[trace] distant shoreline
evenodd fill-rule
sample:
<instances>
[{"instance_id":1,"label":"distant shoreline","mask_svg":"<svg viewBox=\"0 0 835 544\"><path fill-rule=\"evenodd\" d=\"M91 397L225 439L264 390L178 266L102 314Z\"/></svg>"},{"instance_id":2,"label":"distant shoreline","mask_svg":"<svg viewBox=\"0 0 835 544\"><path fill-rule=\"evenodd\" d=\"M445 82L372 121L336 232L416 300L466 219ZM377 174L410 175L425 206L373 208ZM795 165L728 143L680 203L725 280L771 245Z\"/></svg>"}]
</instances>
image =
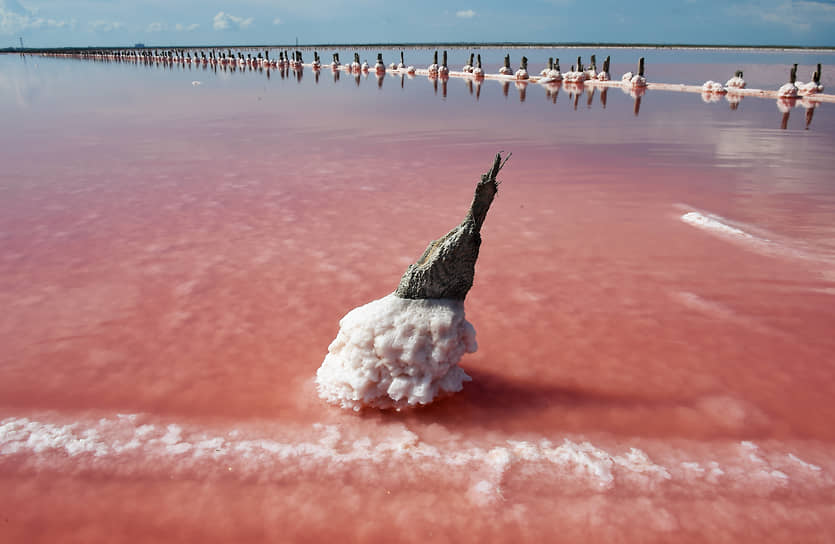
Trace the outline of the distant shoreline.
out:
<instances>
[{"instance_id":1,"label":"distant shoreline","mask_svg":"<svg viewBox=\"0 0 835 544\"><path fill-rule=\"evenodd\" d=\"M308 50L317 48L322 49L347 49L351 48L362 49L379 48L390 49L401 48L405 49L424 48L473 49L537 49L554 48L569 49L573 48L622 49L690 50L737 51L772 52L818 52L835 53L835 46L750 45L680 44L636 43L560 42L547 43L537 42L528 43L518 42L487 42L483 43L467 42L428 42L426 43L332 43L310 44L276 44L168 45L146 45L140 48L132 46L90 46L82 47L6 48L0 49L0 53L32 53L101 50L127 50L142 49L146 50L161 49L165 50L214 49L254 49L263 48Z\"/></svg>"}]
</instances>

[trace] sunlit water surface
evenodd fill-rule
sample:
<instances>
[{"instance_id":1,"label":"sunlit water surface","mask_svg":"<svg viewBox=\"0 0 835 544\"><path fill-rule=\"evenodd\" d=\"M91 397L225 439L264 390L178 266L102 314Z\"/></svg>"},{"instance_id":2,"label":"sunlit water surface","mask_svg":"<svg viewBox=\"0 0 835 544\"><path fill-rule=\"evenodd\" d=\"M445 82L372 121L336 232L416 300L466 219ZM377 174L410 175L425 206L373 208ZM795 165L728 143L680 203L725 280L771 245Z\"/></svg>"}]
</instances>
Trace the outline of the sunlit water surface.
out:
<instances>
[{"instance_id":1,"label":"sunlit water surface","mask_svg":"<svg viewBox=\"0 0 835 544\"><path fill-rule=\"evenodd\" d=\"M221 70L2 55L0 62L0 490L0 542L272 541L627 542L826 542L835 531L835 180L835 106L779 108L773 100L704 103L698 94L651 91L637 98L614 87L608 91L392 76ZM487 221L466 317L477 329L479 350L461 361L473 380L456 396L415 411L351 414L319 401L312 380L344 313L392 291L409 263L463 217L477 181L499 149L513 153ZM708 79L725 81L740 66L752 86L773 89L785 82L788 62L799 62L803 82L814 63L835 64L833 54L613 51L615 77L646 55L650 81L698 84ZM530 50L531 67L538 70L550 56L560 56L564 70L581 51ZM428 65L431 51L407 51L407 64ZM481 51L492 72L505 52ZM467 51L452 51L451 66L463 64Z\"/></svg>"}]
</instances>

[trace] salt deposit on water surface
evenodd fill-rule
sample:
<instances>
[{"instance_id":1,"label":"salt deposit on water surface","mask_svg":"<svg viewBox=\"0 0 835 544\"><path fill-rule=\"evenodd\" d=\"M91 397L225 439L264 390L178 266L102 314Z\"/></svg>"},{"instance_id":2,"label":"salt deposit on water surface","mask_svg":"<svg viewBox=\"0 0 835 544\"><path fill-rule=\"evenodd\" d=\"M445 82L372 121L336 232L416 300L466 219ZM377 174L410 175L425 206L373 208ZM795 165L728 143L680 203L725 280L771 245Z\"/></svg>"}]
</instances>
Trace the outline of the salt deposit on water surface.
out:
<instances>
[{"instance_id":1,"label":"salt deposit on water surface","mask_svg":"<svg viewBox=\"0 0 835 544\"><path fill-rule=\"evenodd\" d=\"M215 479L220 476L278 482L294 474L300 486L308 478L356 472L368 479L368 486L383 478L374 473L403 470L433 483L440 475L448 485L465 490L470 500L480 504L502 498L502 489L535 476L539 486L558 492L570 489L580 493L614 492L666 494L683 486L684 493L695 495L707 491L758 496L782 489L811 492L835 489L835 465L820 446L801 442L773 442L763 447L751 441L673 446L655 441L641 441L658 453L652 456L639 447L624 445L604 448L577 437L547 437L499 440L464 439L453 434L435 441L425 441L403 424L392 425L381 434L368 434L337 425L317 423L306 427L271 425L268 430L243 427L223 428L161 421L145 415L135 414L64 423L44 418L6 418L0 422L0 466L13 463L26 472L90 473L119 478L151 477L170 474L180 478ZM825 461L820 465L803 458L806 454Z\"/></svg>"}]
</instances>

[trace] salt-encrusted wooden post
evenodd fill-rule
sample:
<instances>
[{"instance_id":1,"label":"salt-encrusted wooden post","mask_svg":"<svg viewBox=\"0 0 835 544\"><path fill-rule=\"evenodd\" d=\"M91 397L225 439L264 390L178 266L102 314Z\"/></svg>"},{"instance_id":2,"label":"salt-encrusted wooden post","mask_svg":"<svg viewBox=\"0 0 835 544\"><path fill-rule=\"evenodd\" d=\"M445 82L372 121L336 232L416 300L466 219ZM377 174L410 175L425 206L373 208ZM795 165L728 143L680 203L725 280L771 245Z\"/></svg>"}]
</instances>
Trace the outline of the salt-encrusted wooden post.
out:
<instances>
[{"instance_id":1,"label":"salt-encrusted wooden post","mask_svg":"<svg viewBox=\"0 0 835 544\"><path fill-rule=\"evenodd\" d=\"M503 67L509 70L510 68L510 56L508 53L504 58L504 62Z\"/></svg>"},{"instance_id":2,"label":"salt-encrusted wooden post","mask_svg":"<svg viewBox=\"0 0 835 544\"><path fill-rule=\"evenodd\" d=\"M577 72L581 72L585 70L583 70L583 65L581 61L581 57L579 55L577 58L576 70Z\"/></svg>"},{"instance_id":3,"label":"salt-encrusted wooden post","mask_svg":"<svg viewBox=\"0 0 835 544\"><path fill-rule=\"evenodd\" d=\"M794 84L796 81L797 64L793 64L793 65L790 71L790 83Z\"/></svg>"},{"instance_id":4,"label":"salt-encrusted wooden post","mask_svg":"<svg viewBox=\"0 0 835 544\"><path fill-rule=\"evenodd\" d=\"M603 71L609 74L610 62L610 58L608 55L604 61L603 67Z\"/></svg>"},{"instance_id":5,"label":"salt-encrusted wooden post","mask_svg":"<svg viewBox=\"0 0 835 544\"><path fill-rule=\"evenodd\" d=\"M527 64L528 60L526 56L522 56L521 62L520 69L523 70L527 71Z\"/></svg>"},{"instance_id":6,"label":"salt-encrusted wooden post","mask_svg":"<svg viewBox=\"0 0 835 544\"><path fill-rule=\"evenodd\" d=\"M473 283L475 266L481 242L480 230L498 189L497 174L510 158L510 153L504 158L498 152L490 170L481 176L481 180L478 184L468 213L462 222L440 239L432 241L417 262L409 266L402 277L394 295L406 299L447 299L464 300Z\"/></svg>"},{"instance_id":7,"label":"salt-encrusted wooden post","mask_svg":"<svg viewBox=\"0 0 835 544\"><path fill-rule=\"evenodd\" d=\"M405 67L404 57L404 53L402 50L400 53L400 64L404 66Z\"/></svg>"},{"instance_id":8,"label":"salt-encrusted wooden post","mask_svg":"<svg viewBox=\"0 0 835 544\"><path fill-rule=\"evenodd\" d=\"M639 58L638 71L638 75L643 77L644 75L645 61L644 57Z\"/></svg>"},{"instance_id":9,"label":"salt-encrusted wooden post","mask_svg":"<svg viewBox=\"0 0 835 544\"><path fill-rule=\"evenodd\" d=\"M593 53L590 58L590 68L596 72L596 57Z\"/></svg>"},{"instance_id":10,"label":"salt-encrusted wooden post","mask_svg":"<svg viewBox=\"0 0 835 544\"><path fill-rule=\"evenodd\" d=\"M818 62L816 69L816 70L813 76L813 80L816 85L820 85L820 81L822 74L822 64Z\"/></svg>"}]
</instances>

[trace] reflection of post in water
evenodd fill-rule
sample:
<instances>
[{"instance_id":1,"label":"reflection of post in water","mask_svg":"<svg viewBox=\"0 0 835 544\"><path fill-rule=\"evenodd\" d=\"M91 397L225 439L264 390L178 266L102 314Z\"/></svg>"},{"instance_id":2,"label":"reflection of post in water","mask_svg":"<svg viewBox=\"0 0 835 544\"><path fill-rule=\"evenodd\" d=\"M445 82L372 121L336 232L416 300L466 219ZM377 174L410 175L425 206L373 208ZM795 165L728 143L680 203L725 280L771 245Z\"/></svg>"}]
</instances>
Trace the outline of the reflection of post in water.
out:
<instances>
[{"instance_id":1,"label":"reflection of post in water","mask_svg":"<svg viewBox=\"0 0 835 544\"><path fill-rule=\"evenodd\" d=\"M777 106L779 111L782 112L781 124L780 127L782 130L786 130L787 128L791 110L794 106L796 102L796 98L781 98L777 100Z\"/></svg>"},{"instance_id":2,"label":"reflection of post in water","mask_svg":"<svg viewBox=\"0 0 835 544\"><path fill-rule=\"evenodd\" d=\"M502 86L502 89L504 97L507 98L508 96L509 82L507 81L503 81L501 82Z\"/></svg>"},{"instance_id":3,"label":"reflection of post in water","mask_svg":"<svg viewBox=\"0 0 835 544\"><path fill-rule=\"evenodd\" d=\"M553 104L555 104L562 84L558 83L553 83L549 84L546 88L546 99L550 98Z\"/></svg>"},{"instance_id":4,"label":"reflection of post in water","mask_svg":"<svg viewBox=\"0 0 835 544\"><path fill-rule=\"evenodd\" d=\"M400 79L400 85L401 89L404 89L405 75L406 74L401 74ZM402 53L401 54L402 56Z\"/></svg>"},{"instance_id":5,"label":"reflection of post in water","mask_svg":"<svg viewBox=\"0 0 835 544\"><path fill-rule=\"evenodd\" d=\"M266 70L266 77L269 81L271 77L271 71L268 67Z\"/></svg>"},{"instance_id":6,"label":"reflection of post in water","mask_svg":"<svg viewBox=\"0 0 835 544\"><path fill-rule=\"evenodd\" d=\"M474 83L475 85L476 95L476 100L479 101L481 89L483 81L483 78L477 78Z\"/></svg>"},{"instance_id":7,"label":"reflection of post in water","mask_svg":"<svg viewBox=\"0 0 835 544\"><path fill-rule=\"evenodd\" d=\"M471 96L473 95L473 83L472 79L467 78L466 80L465 78L465 84L467 87L468 91Z\"/></svg>"},{"instance_id":8,"label":"reflection of post in water","mask_svg":"<svg viewBox=\"0 0 835 544\"><path fill-rule=\"evenodd\" d=\"M805 115L805 129L808 130L812 121L814 111L818 104L816 101L807 101L805 98L802 103L806 110Z\"/></svg>"},{"instance_id":9,"label":"reflection of post in water","mask_svg":"<svg viewBox=\"0 0 835 544\"><path fill-rule=\"evenodd\" d=\"M314 80L315 84L318 84L319 82L320 70L316 69L318 70L314 70Z\"/></svg>"},{"instance_id":10,"label":"reflection of post in water","mask_svg":"<svg viewBox=\"0 0 835 544\"><path fill-rule=\"evenodd\" d=\"M742 95L735 93L727 93L725 96L726 100L729 104L730 111L735 111L737 110L742 99Z\"/></svg>"},{"instance_id":11,"label":"reflection of post in water","mask_svg":"<svg viewBox=\"0 0 835 544\"><path fill-rule=\"evenodd\" d=\"M438 89L438 82L437 78L433 77L430 77L431 81L432 81L434 94L437 95Z\"/></svg>"},{"instance_id":12,"label":"reflection of post in water","mask_svg":"<svg viewBox=\"0 0 835 544\"><path fill-rule=\"evenodd\" d=\"M528 85L527 81L516 81L515 84L516 87L519 92L519 99L521 103L525 103L527 86Z\"/></svg>"},{"instance_id":13,"label":"reflection of post in water","mask_svg":"<svg viewBox=\"0 0 835 544\"><path fill-rule=\"evenodd\" d=\"M604 87L601 92L600 95L600 102L604 110L606 107L607 97L608 87Z\"/></svg>"},{"instance_id":14,"label":"reflection of post in water","mask_svg":"<svg viewBox=\"0 0 835 544\"><path fill-rule=\"evenodd\" d=\"M589 109L592 107L594 95L595 95L595 87L592 87L590 92L588 94L587 98L587 102L586 104ZM592 56L592 59L594 59L594 56ZM594 60L591 62L594 63Z\"/></svg>"},{"instance_id":15,"label":"reflection of post in water","mask_svg":"<svg viewBox=\"0 0 835 544\"><path fill-rule=\"evenodd\" d=\"M573 92L573 108L576 112L578 108L579 97L581 93L579 92Z\"/></svg>"},{"instance_id":16,"label":"reflection of post in water","mask_svg":"<svg viewBox=\"0 0 835 544\"><path fill-rule=\"evenodd\" d=\"M385 72L375 72L375 74L377 81L377 85L378 89L382 89L383 84L383 80L385 77Z\"/></svg>"},{"instance_id":17,"label":"reflection of post in water","mask_svg":"<svg viewBox=\"0 0 835 544\"><path fill-rule=\"evenodd\" d=\"M355 82L357 87L359 87L360 83L360 73L361 72L357 71L355 73Z\"/></svg>"},{"instance_id":18,"label":"reflection of post in water","mask_svg":"<svg viewBox=\"0 0 835 544\"><path fill-rule=\"evenodd\" d=\"M634 105L633 112L636 117L639 115L642 97L642 94L638 94L636 93Z\"/></svg>"},{"instance_id":19,"label":"reflection of post in water","mask_svg":"<svg viewBox=\"0 0 835 544\"><path fill-rule=\"evenodd\" d=\"M441 77L442 98L443 96L444 100L447 96L448 75L447 77Z\"/></svg>"}]
</instances>

